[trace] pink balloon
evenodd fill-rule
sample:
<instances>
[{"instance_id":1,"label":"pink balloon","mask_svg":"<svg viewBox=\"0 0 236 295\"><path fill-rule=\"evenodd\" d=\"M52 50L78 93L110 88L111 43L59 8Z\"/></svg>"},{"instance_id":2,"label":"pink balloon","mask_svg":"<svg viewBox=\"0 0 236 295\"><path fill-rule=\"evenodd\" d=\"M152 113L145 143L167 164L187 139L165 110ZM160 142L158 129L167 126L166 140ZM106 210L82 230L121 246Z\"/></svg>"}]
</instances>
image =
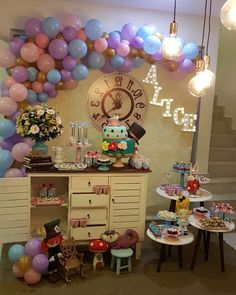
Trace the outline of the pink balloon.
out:
<instances>
[{"instance_id":1,"label":"pink balloon","mask_svg":"<svg viewBox=\"0 0 236 295\"><path fill-rule=\"evenodd\" d=\"M0 97L0 113L2 113L4 115L12 115L17 109L17 103L9 97Z\"/></svg>"},{"instance_id":2,"label":"pink balloon","mask_svg":"<svg viewBox=\"0 0 236 295\"><path fill-rule=\"evenodd\" d=\"M32 149L28 144L24 143L19 143L15 145L14 145L12 149L12 155L16 161L20 162L24 162L24 157L30 154L30 153Z\"/></svg>"},{"instance_id":3,"label":"pink balloon","mask_svg":"<svg viewBox=\"0 0 236 295\"><path fill-rule=\"evenodd\" d=\"M64 18L63 22L63 26L64 28L68 26L72 26L73 27L77 30L78 30L82 27L82 23L79 17L80 16L74 15L68 15Z\"/></svg>"},{"instance_id":4,"label":"pink balloon","mask_svg":"<svg viewBox=\"0 0 236 295\"><path fill-rule=\"evenodd\" d=\"M16 57L9 49L5 48L0 48L0 67L8 68L13 66L14 64L15 66Z\"/></svg>"},{"instance_id":5,"label":"pink balloon","mask_svg":"<svg viewBox=\"0 0 236 295\"><path fill-rule=\"evenodd\" d=\"M5 81L4 82L5 85L9 88L14 84L17 82L11 77L7 77Z\"/></svg>"},{"instance_id":6,"label":"pink balloon","mask_svg":"<svg viewBox=\"0 0 236 295\"><path fill-rule=\"evenodd\" d=\"M36 35L35 38L35 42L38 47L43 49L48 47L49 42L49 38L46 34L42 33L40 33Z\"/></svg>"},{"instance_id":7,"label":"pink balloon","mask_svg":"<svg viewBox=\"0 0 236 295\"><path fill-rule=\"evenodd\" d=\"M107 49L108 45L108 43L105 38L99 38L97 39L96 39L94 43L94 47L96 51L101 53L105 51Z\"/></svg>"},{"instance_id":8,"label":"pink balloon","mask_svg":"<svg viewBox=\"0 0 236 295\"><path fill-rule=\"evenodd\" d=\"M6 172L4 176L6 178L10 178L23 177L23 174L21 170L17 168L9 168Z\"/></svg>"},{"instance_id":9,"label":"pink balloon","mask_svg":"<svg viewBox=\"0 0 236 295\"><path fill-rule=\"evenodd\" d=\"M41 277L41 273L37 272L32 268L30 268L26 273L25 271L24 278L27 284L32 285L36 284L40 281Z\"/></svg>"},{"instance_id":10,"label":"pink balloon","mask_svg":"<svg viewBox=\"0 0 236 295\"><path fill-rule=\"evenodd\" d=\"M179 66L179 70L183 72L190 73L195 70L195 65L191 60L186 58L187 59L185 59L181 62Z\"/></svg>"},{"instance_id":11,"label":"pink balloon","mask_svg":"<svg viewBox=\"0 0 236 295\"><path fill-rule=\"evenodd\" d=\"M37 65L40 70L41 71L47 73L51 70L54 69L55 69L55 60L48 54L44 54L40 55L37 61Z\"/></svg>"},{"instance_id":12,"label":"pink balloon","mask_svg":"<svg viewBox=\"0 0 236 295\"><path fill-rule=\"evenodd\" d=\"M15 101L22 101L26 99L28 93L27 89L23 84L19 83L16 83L12 85L9 90L9 96Z\"/></svg>"},{"instance_id":13,"label":"pink balloon","mask_svg":"<svg viewBox=\"0 0 236 295\"><path fill-rule=\"evenodd\" d=\"M30 138L24 138L24 142L31 147L36 143L36 141Z\"/></svg>"},{"instance_id":14,"label":"pink balloon","mask_svg":"<svg viewBox=\"0 0 236 295\"><path fill-rule=\"evenodd\" d=\"M32 91L33 89L36 93L40 93L43 92L43 84L42 83L38 81L34 81L31 86L32 87Z\"/></svg>"},{"instance_id":15,"label":"pink balloon","mask_svg":"<svg viewBox=\"0 0 236 295\"><path fill-rule=\"evenodd\" d=\"M65 89L69 89L67 90L72 89L73 89L77 87L78 85L78 81L71 79L67 81L65 81Z\"/></svg>"},{"instance_id":16,"label":"pink balloon","mask_svg":"<svg viewBox=\"0 0 236 295\"><path fill-rule=\"evenodd\" d=\"M174 60L177 62L182 62L185 58L184 54L182 53L180 53Z\"/></svg>"},{"instance_id":17,"label":"pink balloon","mask_svg":"<svg viewBox=\"0 0 236 295\"><path fill-rule=\"evenodd\" d=\"M183 71L182 73L179 69L176 71L174 71L170 72L170 76L171 76L173 80L178 81L183 79L187 76L186 75Z\"/></svg>"},{"instance_id":18,"label":"pink balloon","mask_svg":"<svg viewBox=\"0 0 236 295\"><path fill-rule=\"evenodd\" d=\"M133 66L132 62L130 58L125 58L124 62L121 67L118 67L117 69L118 71L123 73L127 73L132 70L132 66Z\"/></svg>"},{"instance_id":19,"label":"pink balloon","mask_svg":"<svg viewBox=\"0 0 236 295\"><path fill-rule=\"evenodd\" d=\"M117 54L123 57L127 56L129 54L130 48L128 44L124 43L120 43L117 49L116 50Z\"/></svg>"},{"instance_id":20,"label":"pink balloon","mask_svg":"<svg viewBox=\"0 0 236 295\"><path fill-rule=\"evenodd\" d=\"M31 63L36 61L38 59L39 55L38 48L35 44L31 43L25 43L21 48L21 57L26 61Z\"/></svg>"},{"instance_id":21,"label":"pink balloon","mask_svg":"<svg viewBox=\"0 0 236 295\"><path fill-rule=\"evenodd\" d=\"M39 56L43 54L45 54L45 50L41 48L38 48L38 50Z\"/></svg>"},{"instance_id":22,"label":"pink balloon","mask_svg":"<svg viewBox=\"0 0 236 295\"><path fill-rule=\"evenodd\" d=\"M82 39L80 40L86 41L87 40L87 36L84 30L82 29L80 29L77 34L78 39Z\"/></svg>"},{"instance_id":23,"label":"pink balloon","mask_svg":"<svg viewBox=\"0 0 236 295\"><path fill-rule=\"evenodd\" d=\"M13 264L13 274L14 274L16 278L23 278L24 277L24 273L20 270L16 264Z\"/></svg>"}]
</instances>

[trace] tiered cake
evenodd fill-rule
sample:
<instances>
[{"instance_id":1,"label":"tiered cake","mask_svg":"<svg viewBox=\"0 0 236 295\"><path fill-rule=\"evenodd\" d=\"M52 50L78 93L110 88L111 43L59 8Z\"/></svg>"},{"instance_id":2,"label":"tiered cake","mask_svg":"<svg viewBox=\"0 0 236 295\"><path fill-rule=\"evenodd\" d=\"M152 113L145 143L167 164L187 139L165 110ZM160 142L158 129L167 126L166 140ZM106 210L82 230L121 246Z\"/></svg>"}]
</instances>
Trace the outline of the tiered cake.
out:
<instances>
[{"instance_id":1,"label":"tiered cake","mask_svg":"<svg viewBox=\"0 0 236 295\"><path fill-rule=\"evenodd\" d=\"M103 141L102 146L103 154L119 159L125 157L129 157L133 155L135 150L135 143L134 139L128 138L128 134L126 126L121 126L118 117L112 117L114 118L110 118L108 124L103 127L102 133L103 137ZM124 166L121 162L120 160L118 165L117 161L113 166L120 167Z\"/></svg>"}]
</instances>

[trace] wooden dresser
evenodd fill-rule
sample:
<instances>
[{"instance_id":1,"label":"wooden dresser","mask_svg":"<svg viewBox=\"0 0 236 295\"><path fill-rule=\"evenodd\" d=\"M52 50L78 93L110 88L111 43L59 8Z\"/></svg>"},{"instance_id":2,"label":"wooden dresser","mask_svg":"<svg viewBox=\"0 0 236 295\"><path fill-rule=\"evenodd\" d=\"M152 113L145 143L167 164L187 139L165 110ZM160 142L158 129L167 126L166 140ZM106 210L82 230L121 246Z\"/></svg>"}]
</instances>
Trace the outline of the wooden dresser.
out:
<instances>
[{"instance_id":1,"label":"wooden dresser","mask_svg":"<svg viewBox=\"0 0 236 295\"><path fill-rule=\"evenodd\" d=\"M1 193L0 206L0 211L5 212L4 218L1 213L0 232L0 239L1 243L23 241L30 238L35 228L42 227L44 223L48 222L56 218L61 218L61 226L66 236L72 236L80 243L85 243L93 239L99 239L102 233L108 229L113 229L122 234L128 229L134 229L139 235L139 241L136 247L136 258L140 258L142 243L144 239L145 225L147 190L147 176L149 171L137 170L126 167L121 169L114 168L106 172L100 172L93 168L89 168L82 171L50 171L30 172L27 178L9 179L1 179L0 186ZM65 203L61 205L39 206L31 206L31 197L39 196L40 187L43 183L55 185L57 196L65 197ZM15 213L24 217L24 222L17 217L17 226L13 231L15 235L12 239L6 230L13 224L12 217ZM71 220L77 219L85 218L88 226L82 227L71 227ZM102 193L97 195L94 191L94 186L109 185L110 189L107 194ZM14 182L13 190L10 188ZM6 212L11 212L11 216ZM4 191L4 199L2 196Z\"/></svg>"}]
</instances>

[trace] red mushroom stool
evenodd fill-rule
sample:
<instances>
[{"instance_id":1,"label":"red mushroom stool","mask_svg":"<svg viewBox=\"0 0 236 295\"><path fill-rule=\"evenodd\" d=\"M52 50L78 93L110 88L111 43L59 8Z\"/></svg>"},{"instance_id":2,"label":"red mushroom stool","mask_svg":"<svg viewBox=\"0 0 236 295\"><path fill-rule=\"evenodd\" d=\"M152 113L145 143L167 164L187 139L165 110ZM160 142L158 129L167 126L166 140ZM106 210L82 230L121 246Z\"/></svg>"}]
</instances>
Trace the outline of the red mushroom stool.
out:
<instances>
[{"instance_id":1,"label":"red mushroom stool","mask_svg":"<svg viewBox=\"0 0 236 295\"><path fill-rule=\"evenodd\" d=\"M107 242L97 239L99 240L94 240L89 243L89 251L94 253L93 265L93 269L96 270L101 268L104 267L103 257L103 253L107 251L109 247Z\"/></svg>"},{"instance_id":2,"label":"red mushroom stool","mask_svg":"<svg viewBox=\"0 0 236 295\"><path fill-rule=\"evenodd\" d=\"M133 254L133 250L130 248L126 248L128 249L111 249L111 253L112 257L111 262L111 269L113 269L116 262L116 274L118 275L120 274L120 270L123 269L128 268L128 270L130 273L132 269L131 262L131 258ZM126 261L128 262L125 262Z\"/></svg>"}]
</instances>

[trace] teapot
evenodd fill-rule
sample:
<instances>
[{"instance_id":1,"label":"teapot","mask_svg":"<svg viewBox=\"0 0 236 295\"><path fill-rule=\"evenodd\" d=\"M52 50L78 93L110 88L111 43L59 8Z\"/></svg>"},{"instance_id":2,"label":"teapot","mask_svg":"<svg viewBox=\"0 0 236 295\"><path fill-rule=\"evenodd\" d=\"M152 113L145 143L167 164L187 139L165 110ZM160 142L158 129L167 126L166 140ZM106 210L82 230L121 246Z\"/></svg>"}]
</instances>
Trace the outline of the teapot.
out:
<instances>
[{"instance_id":1,"label":"teapot","mask_svg":"<svg viewBox=\"0 0 236 295\"><path fill-rule=\"evenodd\" d=\"M63 150L63 148L56 146L58 147L52 147L53 155L53 159L54 163L59 164L64 163L65 161L65 157L64 159L65 153Z\"/></svg>"}]
</instances>

